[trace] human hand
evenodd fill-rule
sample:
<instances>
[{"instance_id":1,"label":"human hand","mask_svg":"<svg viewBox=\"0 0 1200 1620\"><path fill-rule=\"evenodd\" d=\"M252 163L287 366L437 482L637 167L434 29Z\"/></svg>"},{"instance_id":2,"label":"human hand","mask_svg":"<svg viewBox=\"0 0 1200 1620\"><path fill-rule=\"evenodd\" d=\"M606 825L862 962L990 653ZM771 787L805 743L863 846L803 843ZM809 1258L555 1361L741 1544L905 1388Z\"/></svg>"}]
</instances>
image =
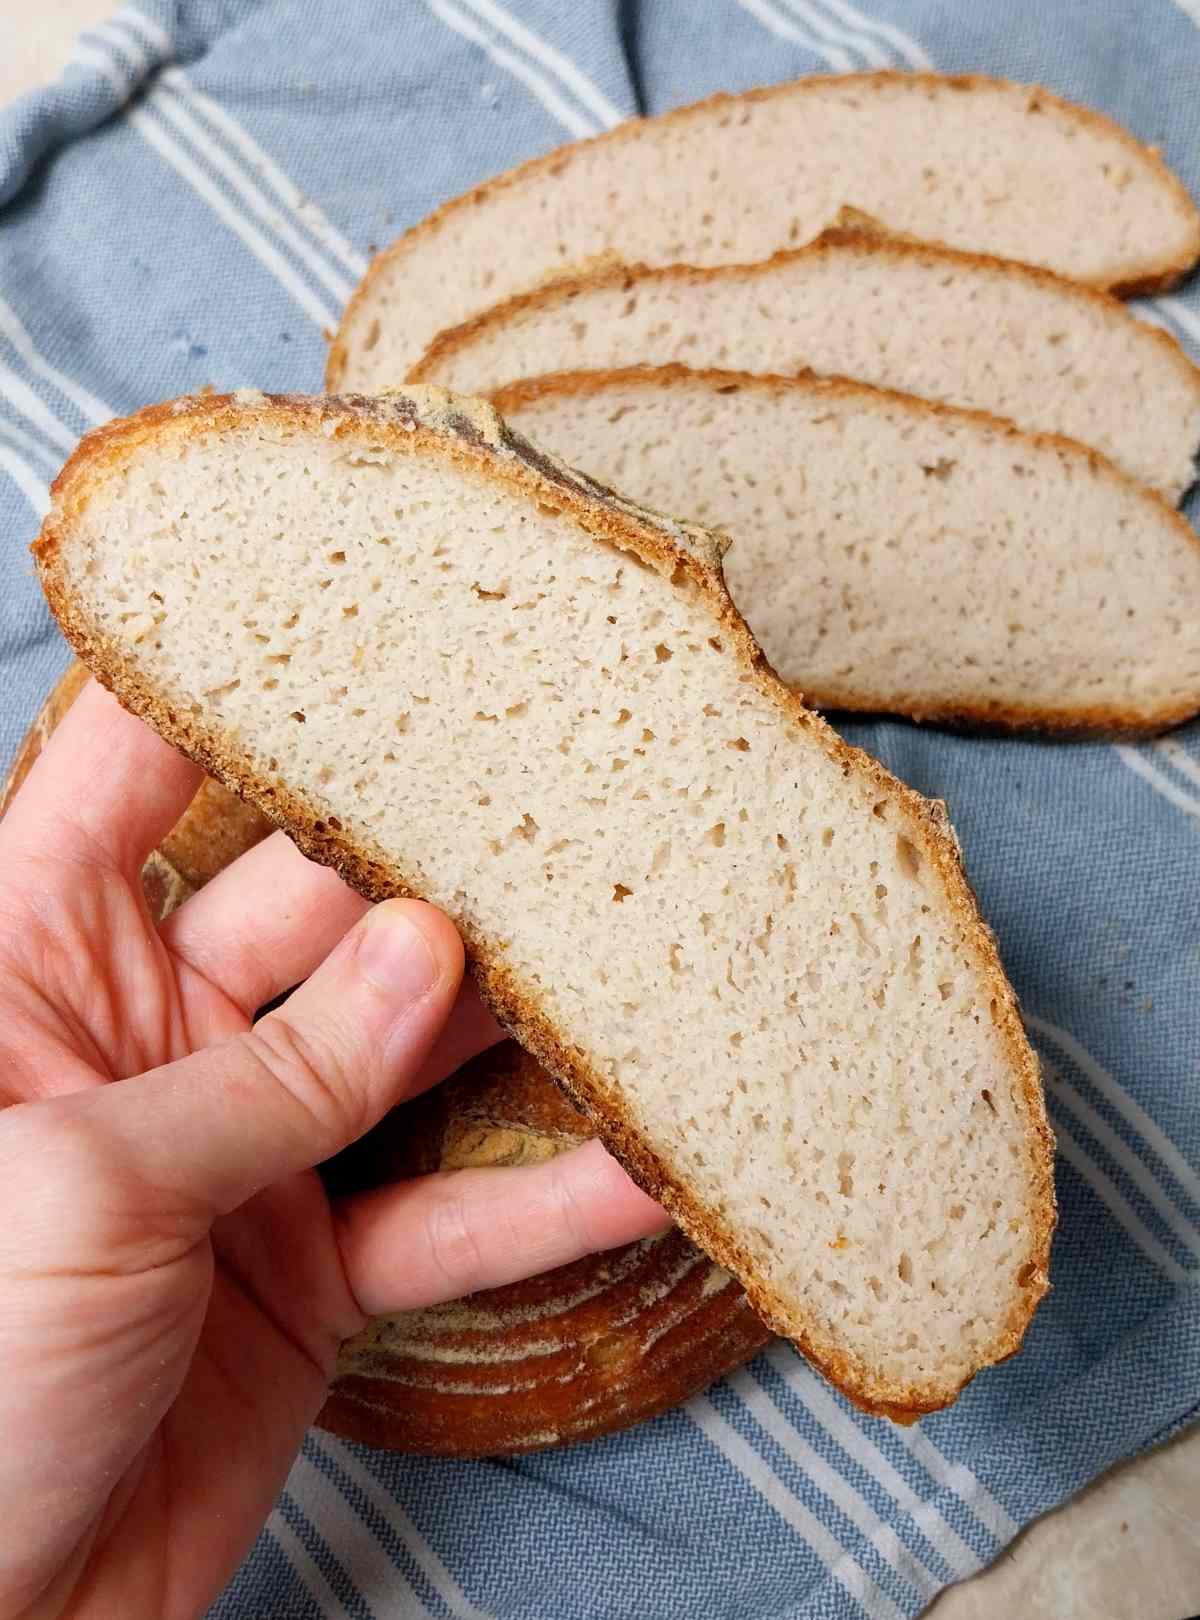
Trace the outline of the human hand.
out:
<instances>
[{"instance_id":1,"label":"human hand","mask_svg":"<svg viewBox=\"0 0 1200 1620\"><path fill-rule=\"evenodd\" d=\"M93 684L77 699L0 825L0 1435L0 1617L185 1617L200 1613L228 1579L268 1514L308 1425L320 1408L338 1345L372 1314L419 1306L542 1271L661 1228L664 1216L595 1142L537 1167L454 1172L377 1189L332 1207L312 1167L359 1137L394 1104L437 1081L501 1034L463 977L462 945L446 917L418 901L368 905L275 833L156 927L141 896L140 867L194 794L201 774ZM255 1009L312 974L280 1008L251 1025Z\"/></svg>"}]
</instances>

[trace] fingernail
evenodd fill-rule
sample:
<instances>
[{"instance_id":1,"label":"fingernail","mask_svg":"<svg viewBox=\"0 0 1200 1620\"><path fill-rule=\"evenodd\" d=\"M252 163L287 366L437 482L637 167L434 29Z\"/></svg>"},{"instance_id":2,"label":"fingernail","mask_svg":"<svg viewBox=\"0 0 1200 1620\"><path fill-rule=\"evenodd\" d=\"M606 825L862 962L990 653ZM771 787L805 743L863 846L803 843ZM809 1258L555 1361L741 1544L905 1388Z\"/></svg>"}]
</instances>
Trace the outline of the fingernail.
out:
<instances>
[{"instance_id":1,"label":"fingernail","mask_svg":"<svg viewBox=\"0 0 1200 1620\"><path fill-rule=\"evenodd\" d=\"M381 903L368 912L359 926L360 936L356 957L361 973L401 1003L418 1000L432 990L440 975L440 967L423 932L411 919L401 902L391 901Z\"/></svg>"}]
</instances>

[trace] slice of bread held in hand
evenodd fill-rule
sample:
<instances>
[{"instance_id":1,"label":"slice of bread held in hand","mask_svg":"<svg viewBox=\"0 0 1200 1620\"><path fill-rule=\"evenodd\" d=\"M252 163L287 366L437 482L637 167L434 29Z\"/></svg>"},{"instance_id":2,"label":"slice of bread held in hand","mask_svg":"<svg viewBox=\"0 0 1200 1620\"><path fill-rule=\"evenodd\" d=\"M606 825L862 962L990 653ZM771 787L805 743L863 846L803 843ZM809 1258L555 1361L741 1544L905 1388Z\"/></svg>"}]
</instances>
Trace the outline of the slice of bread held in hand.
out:
<instances>
[{"instance_id":1,"label":"slice of bread held in hand","mask_svg":"<svg viewBox=\"0 0 1200 1620\"><path fill-rule=\"evenodd\" d=\"M1200 540L1176 510L1090 451L1067 440L1026 435L1000 420L837 379L784 379L677 367L560 375L513 385L493 397L506 420L540 445L653 508L686 513L734 540L723 566L734 598L778 674L818 707L885 712L970 725L1112 735L1160 730L1200 712Z\"/></svg>"},{"instance_id":2,"label":"slice of bread held in hand","mask_svg":"<svg viewBox=\"0 0 1200 1620\"><path fill-rule=\"evenodd\" d=\"M838 229L811 246L758 264L705 270L681 266L609 270L557 283L506 303L436 340L411 375L464 392L490 393L512 381L548 373L676 363L787 376L812 369L1006 417L1027 430L1062 434L1098 449L1131 475L1177 501L1195 477L1194 453L1200 440L1200 373L1169 335L1134 318L1120 301L1026 266Z\"/></svg>"},{"instance_id":3,"label":"slice of bread held in hand","mask_svg":"<svg viewBox=\"0 0 1200 1620\"><path fill-rule=\"evenodd\" d=\"M449 202L378 256L344 316L329 360L328 389L373 392L399 383L436 333L511 295L601 258L627 263L715 265L756 261L812 240L849 208L870 216L888 231L1048 267L1089 285L1127 293L1171 286L1200 257L1200 216L1184 188L1153 151L1105 117L1036 88L995 79L881 72L807 79L701 102L657 117L623 123L607 134L554 151Z\"/></svg>"},{"instance_id":4,"label":"slice of bread held in hand","mask_svg":"<svg viewBox=\"0 0 1200 1620\"><path fill-rule=\"evenodd\" d=\"M1015 1351L1044 1287L1053 1213L1051 1151L1037 1069L991 938L979 917L945 815L842 741L774 677L727 596L713 535L634 508L521 440L483 403L419 389L380 399L209 397L154 408L88 435L60 477L36 553L45 591L70 641L120 699L371 897L414 892L445 908L461 929L488 1004L592 1116L605 1140L696 1241L741 1278L756 1307L866 1409L905 1418L948 1404L973 1373Z\"/></svg>"}]
</instances>

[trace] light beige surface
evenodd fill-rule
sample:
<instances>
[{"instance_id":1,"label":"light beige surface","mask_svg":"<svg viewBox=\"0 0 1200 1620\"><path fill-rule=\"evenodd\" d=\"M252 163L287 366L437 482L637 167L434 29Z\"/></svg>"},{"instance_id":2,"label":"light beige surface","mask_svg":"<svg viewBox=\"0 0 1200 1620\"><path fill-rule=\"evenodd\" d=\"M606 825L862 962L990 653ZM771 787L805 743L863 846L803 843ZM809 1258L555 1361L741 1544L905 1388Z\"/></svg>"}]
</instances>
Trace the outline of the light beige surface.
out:
<instances>
[{"instance_id":1,"label":"light beige surface","mask_svg":"<svg viewBox=\"0 0 1200 1620\"><path fill-rule=\"evenodd\" d=\"M778 674L818 707L1061 727L1155 728L1200 710L1200 629L1179 605L1200 598L1200 549L1188 524L1167 504L1075 444L1018 434L1006 423L853 384L809 378L781 380L724 372L698 374L670 368L531 384L496 399L507 421L542 447L651 508L686 515L733 539L723 567L735 600Z\"/></svg>"},{"instance_id":2,"label":"light beige surface","mask_svg":"<svg viewBox=\"0 0 1200 1620\"><path fill-rule=\"evenodd\" d=\"M1175 1620L1200 1611L1200 1535L1197 1506L1200 1501L1200 1425L1160 1451L1117 1469L1076 1500L1033 1525L992 1569L944 1594L930 1612L939 1620L1111 1620ZM42 0L34 21L27 0L0 0L0 94L5 100L53 77L67 56L74 33L113 10L107 0Z\"/></svg>"},{"instance_id":3,"label":"light beige surface","mask_svg":"<svg viewBox=\"0 0 1200 1620\"><path fill-rule=\"evenodd\" d=\"M438 340L411 376L464 392L488 393L514 380L551 373L673 363L793 376L809 368L1004 417L1026 430L1064 435L1100 450L1127 472L1177 501L1195 477L1194 454L1200 438L1200 374L1171 337L1135 318L1123 303L1050 275L925 246L841 236L758 265L614 272L575 284L552 284Z\"/></svg>"}]
</instances>

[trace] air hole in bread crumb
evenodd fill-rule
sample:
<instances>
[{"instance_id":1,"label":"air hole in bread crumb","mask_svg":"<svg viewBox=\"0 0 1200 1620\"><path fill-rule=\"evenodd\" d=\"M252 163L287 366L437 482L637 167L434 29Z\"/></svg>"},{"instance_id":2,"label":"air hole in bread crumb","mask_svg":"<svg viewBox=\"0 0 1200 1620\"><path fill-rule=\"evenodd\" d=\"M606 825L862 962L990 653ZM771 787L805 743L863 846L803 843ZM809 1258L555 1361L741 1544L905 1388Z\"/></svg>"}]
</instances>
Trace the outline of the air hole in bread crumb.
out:
<instances>
[{"instance_id":1,"label":"air hole in bread crumb","mask_svg":"<svg viewBox=\"0 0 1200 1620\"><path fill-rule=\"evenodd\" d=\"M1030 1285L1038 1275L1038 1268L1036 1262L1029 1262L1020 1268L1016 1276L1018 1286L1025 1287Z\"/></svg>"},{"instance_id":2,"label":"air hole in bread crumb","mask_svg":"<svg viewBox=\"0 0 1200 1620\"><path fill-rule=\"evenodd\" d=\"M980 1094L982 1099L994 1115L996 1110L992 1094L987 1088L983 1088Z\"/></svg>"},{"instance_id":3,"label":"air hole in bread crumb","mask_svg":"<svg viewBox=\"0 0 1200 1620\"><path fill-rule=\"evenodd\" d=\"M708 645L718 653L723 652L723 644L718 636L708 638Z\"/></svg>"},{"instance_id":4,"label":"air hole in bread crumb","mask_svg":"<svg viewBox=\"0 0 1200 1620\"><path fill-rule=\"evenodd\" d=\"M885 819L887 801L878 801L872 807L872 813L874 817L881 819Z\"/></svg>"},{"instance_id":5,"label":"air hole in bread crumb","mask_svg":"<svg viewBox=\"0 0 1200 1620\"><path fill-rule=\"evenodd\" d=\"M731 749L741 752L746 752L750 750L750 745L747 739L743 737L739 737L728 741L727 746Z\"/></svg>"},{"instance_id":6,"label":"air hole in bread crumb","mask_svg":"<svg viewBox=\"0 0 1200 1620\"><path fill-rule=\"evenodd\" d=\"M911 1284L913 1277L913 1272L910 1258L907 1252L902 1252L899 1258L898 1267L898 1277L904 1284Z\"/></svg>"},{"instance_id":7,"label":"air hole in bread crumb","mask_svg":"<svg viewBox=\"0 0 1200 1620\"><path fill-rule=\"evenodd\" d=\"M618 882L613 887L613 899L614 903L622 903L626 897L631 896L634 890Z\"/></svg>"},{"instance_id":8,"label":"air hole in bread crumb","mask_svg":"<svg viewBox=\"0 0 1200 1620\"><path fill-rule=\"evenodd\" d=\"M948 1218L954 1221L958 1221L962 1219L965 1213L965 1206L961 1204L955 1204L950 1206L948 1213Z\"/></svg>"},{"instance_id":9,"label":"air hole in bread crumb","mask_svg":"<svg viewBox=\"0 0 1200 1620\"><path fill-rule=\"evenodd\" d=\"M471 589L478 599L482 601L501 601L507 599L507 582L501 582L494 591L485 589L477 582L472 584Z\"/></svg>"},{"instance_id":10,"label":"air hole in bread crumb","mask_svg":"<svg viewBox=\"0 0 1200 1620\"><path fill-rule=\"evenodd\" d=\"M838 1189L843 1196L851 1196L853 1192L853 1181L852 1172L855 1161L855 1155L848 1151L843 1151L837 1157Z\"/></svg>"},{"instance_id":11,"label":"air hole in bread crumb","mask_svg":"<svg viewBox=\"0 0 1200 1620\"><path fill-rule=\"evenodd\" d=\"M656 662L663 663L670 661L673 656L671 649L664 643L658 643L655 648L655 654Z\"/></svg>"},{"instance_id":12,"label":"air hole in bread crumb","mask_svg":"<svg viewBox=\"0 0 1200 1620\"><path fill-rule=\"evenodd\" d=\"M280 653L278 654L268 655L265 660L266 664L285 666L291 663L291 653Z\"/></svg>"},{"instance_id":13,"label":"air hole in bread crumb","mask_svg":"<svg viewBox=\"0 0 1200 1620\"><path fill-rule=\"evenodd\" d=\"M713 705L705 703L702 711L705 716L711 718L720 717L721 711Z\"/></svg>"},{"instance_id":14,"label":"air hole in bread crumb","mask_svg":"<svg viewBox=\"0 0 1200 1620\"><path fill-rule=\"evenodd\" d=\"M703 934L707 936L711 932L714 920L713 915L705 912L700 914L700 924Z\"/></svg>"},{"instance_id":15,"label":"air hole in bread crumb","mask_svg":"<svg viewBox=\"0 0 1200 1620\"><path fill-rule=\"evenodd\" d=\"M527 701L522 701L506 708L505 713L506 718L517 718L522 717L527 713L529 705Z\"/></svg>"},{"instance_id":16,"label":"air hole in bread crumb","mask_svg":"<svg viewBox=\"0 0 1200 1620\"><path fill-rule=\"evenodd\" d=\"M827 827L822 830L821 841L823 847L827 848L831 846L834 840L834 829L831 827Z\"/></svg>"},{"instance_id":17,"label":"air hole in bread crumb","mask_svg":"<svg viewBox=\"0 0 1200 1620\"><path fill-rule=\"evenodd\" d=\"M710 829L707 836L710 843L719 848L724 846L725 842L725 823L722 821L713 825Z\"/></svg>"},{"instance_id":18,"label":"air hole in bread crumb","mask_svg":"<svg viewBox=\"0 0 1200 1620\"><path fill-rule=\"evenodd\" d=\"M302 711L298 710L296 711L292 711L291 718L300 723L306 723L306 714Z\"/></svg>"},{"instance_id":19,"label":"air hole in bread crumb","mask_svg":"<svg viewBox=\"0 0 1200 1620\"><path fill-rule=\"evenodd\" d=\"M938 991L940 996L943 1001L949 1000L953 992L953 986L951 982L943 981L938 984Z\"/></svg>"}]
</instances>

